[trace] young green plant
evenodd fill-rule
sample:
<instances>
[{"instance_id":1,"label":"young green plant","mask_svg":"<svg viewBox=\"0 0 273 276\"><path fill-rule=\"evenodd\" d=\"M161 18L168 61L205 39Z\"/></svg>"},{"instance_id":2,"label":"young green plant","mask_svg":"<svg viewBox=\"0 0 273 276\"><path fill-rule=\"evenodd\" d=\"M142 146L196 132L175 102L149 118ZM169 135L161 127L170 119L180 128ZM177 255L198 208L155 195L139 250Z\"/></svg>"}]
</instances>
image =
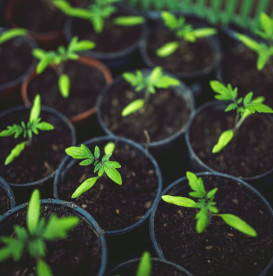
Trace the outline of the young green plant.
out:
<instances>
[{"instance_id":1,"label":"young green plant","mask_svg":"<svg viewBox=\"0 0 273 276\"><path fill-rule=\"evenodd\" d=\"M19 28L13 28L15 29L10 29L2 32L1 34L0 32L0 45L16 37L23 36L27 35L27 30Z\"/></svg>"},{"instance_id":2,"label":"young green plant","mask_svg":"<svg viewBox=\"0 0 273 276\"><path fill-rule=\"evenodd\" d=\"M65 0L53 0L53 4L58 8L64 13L69 16L75 17L90 21L93 28L96 33L100 33L104 30L105 24L105 20L110 18L117 10L116 3L121 0L96 0L90 5L86 8L77 8L73 7L70 3ZM120 16L113 19L113 24L123 26L128 26L126 27L132 26L139 25L144 23L144 18L140 16Z\"/></svg>"},{"instance_id":3,"label":"young green plant","mask_svg":"<svg viewBox=\"0 0 273 276\"><path fill-rule=\"evenodd\" d=\"M19 261L25 253L35 259L36 263L36 272L37 276L53 276L51 269L45 261L46 251L46 242L50 242L66 238L69 231L78 225L79 221L78 217L70 216L59 218L53 213L48 219L41 217L41 213L40 194L39 190L34 190L31 196L28 206L26 218L26 228L18 225L14 225L14 234L9 237L0 237L0 243L5 245L0 249L0 263L10 258L11 258L15 261Z\"/></svg>"},{"instance_id":4,"label":"young green plant","mask_svg":"<svg viewBox=\"0 0 273 276\"><path fill-rule=\"evenodd\" d=\"M143 253L137 268L136 276L151 276L152 274L152 263L151 254L147 251Z\"/></svg>"},{"instance_id":5,"label":"young green plant","mask_svg":"<svg viewBox=\"0 0 273 276\"><path fill-rule=\"evenodd\" d=\"M79 58L78 52L89 50L95 48L95 43L87 40L78 41L80 40L76 37L73 37L66 49L64 46L60 46L56 51L47 51L38 48L33 50L33 56L39 60L36 70L37 74L42 74L49 65L54 69L58 76L58 84L59 90L61 94L64 98L68 98L70 93L70 89L71 83L70 79L68 75L64 73L64 63L69 60L78 60Z\"/></svg>"},{"instance_id":6,"label":"young green plant","mask_svg":"<svg viewBox=\"0 0 273 276\"><path fill-rule=\"evenodd\" d=\"M104 147L104 152L102 155L100 148L96 145L94 149L94 154L86 145L82 144L79 146L73 146L66 149L66 154L70 156L75 159L83 160L78 164L81 166L88 166L93 165L93 173L96 175L87 179L76 189L72 195L72 198L77 198L87 191L91 189L97 182L100 178L106 176L110 179L115 183L122 186L122 178L120 173L118 170L121 166L120 162L110 160L115 150L115 144L110 142Z\"/></svg>"},{"instance_id":7,"label":"young green plant","mask_svg":"<svg viewBox=\"0 0 273 276\"><path fill-rule=\"evenodd\" d=\"M23 137L25 140L19 143L12 149L10 153L6 158L4 164L8 165L13 162L15 158L19 156L26 147L31 145L33 135L38 135L40 131L50 131L54 129L54 126L51 124L42 120L40 116L41 110L41 99L40 95L36 95L31 109L29 118L28 122L21 121L20 124L15 124L8 126L0 132L0 137L5 137L12 136L16 139Z\"/></svg>"},{"instance_id":8,"label":"young green plant","mask_svg":"<svg viewBox=\"0 0 273 276\"><path fill-rule=\"evenodd\" d=\"M161 67L155 67L149 74L145 75L140 71L136 71L136 73L124 73L123 78L133 87L136 92L142 91L143 97L135 100L128 104L122 111L121 116L125 117L138 111L144 108L147 103L149 99L151 94L155 94L157 91L157 89L164 88L168 88L174 86L180 86L180 81L175 78L171 77L168 75L163 73Z\"/></svg>"},{"instance_id":9,"label":"young green plant","mask_svg":"<svg viewBox=\"0 0 273 276\"><path fill-rule=\"evenodd\" d=\"M215 97L218 100L224 101L228 101L231 103L226 107L225 112L234 111L236 112L236 114L233 128L225 131L221 133L216 144L212 149L212 153L218 153L224 149L231 141L236 133L239 129L245 120L251 115L257 113L273 113L272 108L264 104L264 97L259 97L253 98L253 92L247 93L245 97L238 97L238 89L233 87L229 84L225 86L225 85L218 81L211 81L210 84L211 87L216 94Z\"/></svg>"},{"instance_id":10,"label":"young green plant","mask_svg":"<svg viewBox=\"0 0 273 276\"><path fill-rule=\"evenodd\" d=\"M177 39L176 41L169 42L162 46L157 50L157 55L162 58L167 57L173 54L179 47L183 41L191 43L195 43L198 39L214 35L218 32L215 28L200 28L194 29L192 25L186 23L186 19L182 16L176 16L169 12L165 11L160 14L165 26L171 31L174 32Z\"/></svg>"},{"instance_id":11,"label":"young green plant","mask_svg":"<svg viewBox=\"0 0 273 276\"><path fill-rule=\"evenodd\" d=\"M252 237L256 237L257 235L256 231L246 222L237 216L233 214L227 213L219 213L215 199L216 193L217 195L218 188L214 188L208 191L205 188L204 184L203 179L191 172L187 172L186 175L189 185L192 191L188 193L191 198L187 197L166 195L162 196L162 200L168 203L183 207L190 208L194 208L198 210L198 211L195 217L196 221L195 229L197 233L203 233L211 222L213 218L217 217L221 218L224 222L233 228L247 235Z\"/></svg>"},{"instance_id":12,"label":"young green plant","mask_svg":"<svg viewBox=\"0 0 273 276\"><path fill-rule=\"evenodd\" d=\"M260 23L260 27L257 29L256 33L259 37L263 39L264 40L260 42L255 40L248 36L240 33L236 33L235 35L244 45L257 54L257 63L256 65L258 70L263 70L266 65L270 59L273 55L273 18L270 18L267 14L263 13L262 12L259 19Z\"/></svg>"}]
</instances>

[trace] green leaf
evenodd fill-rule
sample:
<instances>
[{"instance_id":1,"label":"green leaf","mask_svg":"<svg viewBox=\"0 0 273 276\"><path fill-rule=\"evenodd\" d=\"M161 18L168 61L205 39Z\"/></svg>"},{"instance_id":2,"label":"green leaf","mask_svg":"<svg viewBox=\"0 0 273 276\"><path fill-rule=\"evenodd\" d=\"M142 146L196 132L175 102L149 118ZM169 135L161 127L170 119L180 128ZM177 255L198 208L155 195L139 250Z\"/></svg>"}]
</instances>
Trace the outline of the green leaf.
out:
<instances>
[{"instance_id":1,"label":"green leaf","mask_svg":"<svg viewBox=\"0 0 273 276\"><path fill-rule=\"evenodd\" d=\"M247 223L243 220L237 216L232 214L220 214L219 216L223 219L225 223L226 223L233 228L243 233L252 237L256 237L257 235L257 233L254 228L253 228Z\"/></svg>"},{"instance_id":2,"label":"green leaf","mask_svg":"<svg viewBox=\"0 0 273 276\"><path fill-rule=\"evenodd\" d=\"M125 117L132 114L136 112L144 107L145 103L144 99L137 99L133 101L126 106L122 111L121 115L124 117Z\"/></svg>"},{"instance_id":3,"label":"green leaf","mask_svg":"<svg viewBox=\"0 0 273 276\"><path fill-rule=\"evenodd\" d=\"M214 188L210 190L207 194L207 198L210 199L214 199L216 192L217 194L218 188Z\"/></svg>"},{"instance_id":4,"label":"green leaf","mask_svg":"<svg viewBox=\"0 0 273 276\"><path fill-rule=\"evenodd\" d=\"M18 261L21 257L23 252L24 246L24 241L15 238L7 237L2 237L0 241L6 245L4 249L0 251L0 258L2 258L2 260L9 258L7 257L12 257L14 261Z\"/></svg>"},{"instance_id":5,"label":"green leaf","mask_svg":"<svg viewBox=\"0 0 273 276\"><path fill-rule=\"evenodd\" d=\"M27 213L27 227L30 233L34 233L37 227L39 221L40 213L40 194L39 190L35 189L32 193L28 206Z\"/></svg>"},{"instance_id":6,"label":"green leaf","mask_svg":"<svg viewBox=\"0 0 273 276\"><path fill-rule=\"evenodd\" d=\"M46 262L44 260L40 259L38 260L37 261L36 267L37 275L38 276L53 276L53 274L50 268Z\"/></svg>"},{"instance_id":7,"label":"green leaf","mask_svg":"<svg viewBox=\"0 0 273 276\"><path fill-rule=\"evenodd\" d=\"M74 228L79 224L79 218L74 216L58 218L57 216L53 215L51 215L48 222L44 234L43 232L43 236L46 240L50 240L63 239L67 237L69 231Z\"/></svg>"},{"instance_id":8,"label":"green leaf","mask_svg":"<svg viewBox=\"0 0 273 276\"><path fill-rule=\"evenodd\" d=\"M40 257L44 257L46 253L46 247L45 242L41 239L39 239L35 238L37 239L33 239L29 241L28 242L27 244L28 248L28 252L31 256L35 258Z\"/></svg>"},{"instance_id":9,"label":"green leaf","mask_svg":"<svg viewBox=\"0 0 273 276\"><path fill-rule=\"evenodd\" d=\"M9 247L3 247L5 248L1 248L0 251L0 262L4 261L9 258L12 257L12 254Z\"/></svg>"},{"instance_id":10,"label":"green leaf","mask_svg":"<svg viewBox=\"0 0 273 276\"><path fill-rule=\"evenodd\" d=\"M87 179L82 183L81 183L79 187L75 190L71 197L74 199L77 198L87 191L93 187L99 178L100 177L92 177Z\"/></svg>"},{"instance_id":11,"label":"green leaf","mask_svg":"<svg viewBox=\"0 0 273 276\"><path fill-rule=\"evenodd\" d=\"M104 149L104 153L108 155L111 154L113 154L115 150L115 143L111 142L109 142L105 145Z\"/></svg>"},{"instance_id":12,"label":"green leaf","mask_svg":"<svg viewBox=\"0 0 273 276\"><path fill-rule=\"evenodd\" d=\"M94 155L94 156L97 160L100 156L100 150L98 146L95 146Z\"/></svg>"},{"instance_id":13,"label":"green leaf","mask_svg":"<svg viewBox=\"0 0 273 276\"><path fill-rule=\"evenodd\" d=\"M32 107L30 113L29 121L32 122L33 122L38 119L39 119L41 111L41 96L38 94L37 94L34 99Z\"/></svg>"},{"instance_id":14,"label":"green leaf","mask_svg":"<svg viewBox=\"0 0 273 276\"><path fill-rule=\"evenodd\" d=\"M58 81L59 91L60 89L61 94L64 98L68 98L70 93L70 79L68 75L66 74L61 74Z\"/></svg>"},{"instance_id":15,"label":"green leaf","mask_svg":"<svg viewBox=\"0 0 273 276\"><path fill-rule=\"evenodd\" d=\"M203 196L205 196L206 192L203 182L203 179L199 177L195 174L189 171L186 172L186 177L188 181L188 183L192 190L197 192L201 194Z\"/></svg>"},{"instance_id":16,"label":"green leaf","mask_svg":"<svg viewBox=\"0 0 273 276\"><path fill-rule=\"evenodd\" d=\"M93 162L91 161L93 160L87 159L82 161L78 164L81 166L88 166L92 164Z\"/></svg>"},{"instance_id":17,"label":"green leaf","mask_svg":"<svg viewBox=\"0 0 273 276\"><path fill-rule=\"evenodd\" d=\"M133 26L143 24L145 20L143 17L139 16L122 16L118 17L113 20L114 24L122 26Z\"/></svg>"},{"instance_id":18,"label":"green leaf","mask_svg":"<svg viewBox=\"0 0 273 276\"><path fill-rule=\"evenodd\" d=\"M7 165L8 165L14 161L14 159L18 157L22 152L25 148L27 146L28 142L24 141L25 142L22 142L18 144L14 147L6 158L4 164Z\"/></svg>"},{"instance_id":19,"label":"green leaf","mask_svg":"<svg viewBox=\"0 0 273 276\"><path fill-rule=\"evenodd\" d=\"M162 18L164 23L168 28L172 29L176 29L178 26L178 21L174 14L171 13L166 11L163 11L161 14L161 18Z\"/></svg>"},{"instance_id":20,"label":"green leaf","mask_svg":"<svg viewBox=\"0 0 273 276\"><path fill-rule=\"evenodd\" d=\"M196 216L197 220L196 225L196 232L199 233L203 233L208 225L209 224L209 220L208 213L206 209L201 209Z\"/></svg>"},{"instance_id":21,"label":"green leaf","mask_svg":"<svg viewBox=\"0 0 273 276\"><path fill-rule=\"evenodd\" d=\"M47 122L40 122L37 126L38 129L45 131L50 131L54 129L54 126L51 124Z\"/></svg>"},{"instance_id":22,"label":"green leaf","mask_svg":"<svg viewBox=\"0 0 273 276\"><path fill-rule=\"evenodd\" d=\"M149 252L144 252L141 258L137 268L136 276L150 276L152 272L152 263L151 256Z\"/></svg>"},{"instance_id":23,"label":"green leaf","mask_svg":"<svg viewBox=\"0 0 273 276\"><path fill-rule=\"evenodd\" d=\"M114 168L118 169L116 168L121 168L121 164L119 162L113 161L107 161L105 164L105 166Z\"/></svg>"},{"instance_id":24,"label":"green leaf","mask_svg":"<svg viewBox=\"0 0 273 276\"><path fill-rule=\"evenodd\" d=\"M233 104L229 104L225 109L225 112L232 111L232 110L236 110L238 106L236 103L231 103Z\"/></svg>"},{"instance_id":25,"label":"green leaf","mask_svg":"<svg viewBox=\"0 0 273 276\"><path fill-rule=\"evenodd\" d=\"M218 153L224 149L230 142L233 138L234 136L234 132L231 128L230 130L227 130L221 133L220 137L219 137L217 142L215 146L213 147L212 152L213 153Z\"/></svg>"},{"instance_id":26,"label":"green leaf","mask_svg":"<svg viewBox=\"0 0 273 276\"><path fill-rule=\"evenodd\" d=\"M219 100L232 100L236 98L237 96L237 90L236 88L232 88L232 86L230 85L225 86L225 85L218 81L213 80L215 81L210 81L210 85L213 91L216 93L215 98Z\"/></svg>"},{"instance_id":27,"label":"green leaf","mask_svg":"<svg viewBox=\"0 0 273 276\"><path fill-rule=\"evenodd\" d=\"M0 34L0 44L1 44L9 40L15 38L13 37L23 36L27 34L28 33L26 29L19 28L15 28L13 29L12 29L5 31L1 33Z\"/></svg>"},{"instance_id":28,"label":"green leaf","mask_svg":"<svg viewBox=\"0 0 273 276\"><path fill-rule=\"evenodd\" d=\"M211 36L217 34L217 30L214 28L201 28L197 29L193 30L193 31L195 38L199 38Z\"/></svg>"},{"instance_id":29,"label":"green leaf","mask_svg":"<svg viewBox=\"0 0 273 276\"><path fill-rule=\"evenodd\" d=\"M73 46L71 50L79 52L77 51L83 51L90 50L94 48L95 48L96 44L92 41L86 40L81 40L83 41L79 41L74 45Z\"/></svg>"},{"instance_id":30,"label":"green leaf","mask_svg":"<svg viewBox=\"0 0 273 276\"><path fill-rule=\"evenodd\" d=\"M260 50L258 53L257 65L257 69L260 70L264 69L264 68L266 65L268 61L272 55L271 53L265 50Z\"/></svg>"},{"instance_id":31,"label":"green leaf","mask_svg":"<svg viewBox=\"0 0 273 276\"><path fill-rule=\"evenodd\" d=\"M119 185L122 185L122 179L121 175L118 170L113 167L111 167L105 166L104 169L105 172L108 177L114 182Z\"/></svg>"},{"instance_id":32,"label":"green leaf","mask_svg":"<svg viewBox=\"0 0 273 276\"><path fill-rule=\"evenodd\" d=\"M261 28L263 29L264 33L263 33L262 37L272 40L273 38L273 20L265 13L261 13L260 18L259 17Z\"/></svg>"},{"instance_id":33,"label":"green leaf","mask_svg":"<svg viewBox=\"0 0 273 276\"><path fill-rule=\"evenodd\" d=\"M178 86L180 85L180 81L178 79L165 75L163 75L160 79L159 78L155 84L156 87L159 88L168 88L172 86Z\"/></svg>"},{"instance_id":34,"label":"green leaf","mask_svg":"<svg viewBox=\"0 0 273 276\"><path fill-rule=\"evenodd\" d=\"M236 33L235 36L246 46L252 50L258 52L260 48L260 44L253 39L245 35L238 33Z\"/></svg>"},{"instance_id":35,"label":"green leaf","mask_svg":"<svg viewBox=\"0 0 273 276\"><path fill-rule=\"evenodd\" d=\"M40 60L44 59L47 54L48 53L44 50L39 48L37 48L32 51L32 55L36 58Z\"/></svg>"},{"instance_id":36,"label":"green leaf","mask_svg":"<svg viewBox=\"0 0 273 276\"><path fill-rule=\"evenodd\" d=\"M72 146L65 149L66 154L70 156L75 159L89 159L93 162L94 161L94 157L92 153L86 145L82 144L79 146Z\"/></svg>"},{"instance_id":37,"label":"green leaf","mask_svg":"<svg viewBox=\"0 0 273 276\"><path fill-rule=\"evenodd\" d=\"M157 56L161 57L165 57L169 56L175 52L178 48L179 46L179 42L174 42L176 41L167 43L158 49L157 50L156 52Z\"/></svg>"},{"instance_id":38,"label":"green leaf","mask_svg":"<svg viewBox=\"0 0 273 276\"><path fill-rule=\"evenodd\" d=\"M161 197L163 201L164 201L171 204L184 207L192 208L196 208L196 202L193 200L189 198L179 196L175 196L165 195Z\"/></svg>"}]
</instances>

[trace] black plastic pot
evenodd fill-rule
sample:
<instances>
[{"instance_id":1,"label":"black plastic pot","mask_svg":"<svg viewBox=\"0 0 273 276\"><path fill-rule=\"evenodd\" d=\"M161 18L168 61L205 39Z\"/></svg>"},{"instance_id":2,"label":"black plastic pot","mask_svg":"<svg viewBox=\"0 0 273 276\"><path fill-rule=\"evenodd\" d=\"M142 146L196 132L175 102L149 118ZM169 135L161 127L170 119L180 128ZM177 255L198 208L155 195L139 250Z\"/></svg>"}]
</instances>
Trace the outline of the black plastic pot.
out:
<instances>
[{"instance_id":1,"label":"black plastic pot","mask_svg":"<svg viewBox=\"0 0 273 276\"><path fill-rule=\"evenodd\" d=\"M108 230L110 231L104 230L104 231L107 236L112 236L121 235L132 231L143 224L147 220L151 213L155 205L155 203L159 198L162 188L162 181L160 169L153 157L138 144L134 142L124 138L113 137L109 136L105 136L103 137L99 137L86 141L84 144L88 146L97 144L100 142L113 141L114 143L121 142L129 145L133 147L148 158L154 168L157 180L157 188L156 192L155 197L151 206L145 214L136 222L122 229ZM70 168L77 163L77 160L72 160L69 156L65 157L57 171L54 181L53 193L55 198L59 198L59 187L62 183L64 181L65 175Z\"/></svg>"},{"instance_id":2,"label":"black plastic pot","mask_svg":"<svg viewBox=\"0 0 273 276\"><path fill-rule=\"evenodd\" d=\"M1 177L0 178L0 187L5 193L9 200L9 209L13 208L16 204L14 195L12 190L9 184ZM1 218L1 213L0 216ZM8 211L7 209L6 211Z\"/></svg>"},{"instance_id":3,"label":"black plastic pot","mask_svg":"<svg viewBox=\"0 0 273 276\"><path fill-rule=\"evenodd\" d=\"M213 173L209 172L201 172L196 175L200 177L205 176L213 176L227 178L234 181L247 188L250 192L254 193L261 202L265 205L272 217L273 217L273 209L265 198L254 188L242 180L233 176L225 174L214 172ZM157 255L162 259L166 260L165 255L157 239L155 229L155 218L159 204L160 204L161 198L157 201L156 206L151 215L149 229L150 233L150 237ZM177 195L183 196L183 191L186 184L181 184L187 181L186 177L182 177L173 182L173 183L163 190L161 196L166 194L176 186L176 191ZM272 275L273 262L273 255L269 262L266 266L259 274L259 276ZM233 275L237 275L235 270ZM173 260L168 260L171 261Z\"/></svg>"},{"instance_id":4,"label":"black plastic pot","mask_svg":"<svg viewBox=\"0 0 273 276\"><path fill-rule=\"evenodd\" d=\"M181 276L191 276L193 275L184 268L177 264L161 259L156 258L152 258L152 266L156 263L165 266L170 268L168 269L172 269L180 273L176 274L174 275ZM130 260L120 264L111 270L107 275L112 276L120 275L120 276L124 275L122 273L126 272L126 270L132 266L137 266L140 260L139 258L135 258L135 259ZM152 272L151 276L156 274L154 274Z\"/></svg>"},{"instance_id":5,"label":"black plastic pot","mask_svg":"<svg viewBox=\"0 0 273 276\"><path fill-rule=\"evenodd\" d=\"M184 81L189 85L194 84L198 84L199 88L195 90L195 96L201 100L202 102L206 99L205 90L207 90L207 82L211 79L213 79L218 68L220 64L221 58L221 54L220 45L217 36L213 36L206 38L206 39L214 54L213 63L203 69L193 72L186 73L182 73L176 72L176 74L180 79ZM147 49L147 39L149 35L153 30L153 26L157 21L161 21L160 17L160 13L152 13L150 16L151 22L149 31L146 34L146 39L141 42L140 52L145 65L149 67L153 67L156 66L149 56ZM185 14L182 12L174 12L175 14L185 16L189 23L190 23L195 27L215 27L210 24L194 15ZM165 28L163 22L162 23L162 28Z\"/></svg>"},{"instance_id":6,"label":"black plastic pot","mask_svg":"<svg viewBox=\"0 0 273 276\"><path fill-rule=\"evenodd\" d=\"M17 100L17 96L15 93L17 89L19 89L20 84L21 84L26 77L33 71L37 63L35 59L33 57L33 61L30 67L29 68L25 68L25 70L20 76L13 80L11 80L5 83L0 83L0 101L1 99L0 109L12 104L12 102L15 102L19 100L19 96ZM32 49L37 48L37 46L36 42L29 37L27 36L19 36L21 37L12 38L16 41L21 42L27 45ZM8 29L0 28L0 33L6 30ZM13 58L19 59L21 58L17 56Z\"/></svg>"},{"instance_id":7,"label":"black plastic pot","mask_svg":"<svg viewBox=\"0 0 273 276\"><path fill-rule=\"evenodd\" d=\"M28 195L24 195L24 190L27 194L34 188L39 187L45 189L45 197L51 197L52 191L52 187L50 187L57 170L45 177L36 181L25 183L17 184L19 183L10 183L11 186L15 189L14 191L18 190L18 201L21 202L25 202L27 198ZM71 123L68 118L66 118L63 114L58 111L54 109L49 107L43 106L42 108L42 112L47 112L58 118L58 120L62 121L67 127L67 128L70 132L71 138L71 145L75 145L76 141L76 136L74 127ZM18 111L30 110L30 109L23 106L19 106L21 107L17 107L9 109L0 113L0 118L1 118L8 115Z\"/></svg>"},{"instance_id":8,"label":"black plastic pot","mask_svg":"<svg viewBox=\"0 0 273 276\"><path fill-rule=\"evenodd\" d=\"M101 61L111 68L114 69L119 69L133 62L136 58L140 43L144 38L146 30L146 26L143 22L141 29L141 33L140 37L134 44L127 48L123 50L115 52L103 53L105 52L99 52L95 50L87 51L85 54ZM72 30L71 30L75 20L80 20L76 18L71 18L66 21L64 32L67 41L69 41L73 38ZM133 15L138 16L142 16L139 12L131 7L123 4L118 4L117 7ZM90 24L90 28L92 28L91 23ZM111 41L108 42L111 43Z\"/></svg>"},{"instance_id":9,"label":"black plastic pot","mask_svg":"<svg viewBox=\"0 0 273 276\"><path fill-rule=\"evenodd\" d=\"M208 108L214 106L220 106L218 107L224 110L225 106L226 105L217 101L211 101L201 106L201 107L196 110L194 116L191 118L189 127L186 132L185 137L190 159L191 161L191 166L194 170L199 171L207 171L220 173L222 172L217 171L206 164L199 158L193 149L191 143L190 137L190 133L193 122L198 115ZM244 177L238 176L241 180L247 181L254 185L268 200L272 201L273 193L271 186L271 182L273 170L273 166L272 169L268 170L261 174L248 177Z\"/></svg>"},{"instance_id":10,"label":"black plastic pot","mask_svg":"<svg viewBox=\"0 0 273 276\"><path fill-rule=\"evenodd\" d=\"M99 226L92 216L86 212L86 211L72 203L60 200L54 199L45 199L41 200L41 205L55 205L66 208L71 213L87 223L91 229L95 232L100 242L101 252L101 258L100 267L97 276L104 276L105 274L107 263L107 246L105 238L104 233ZM28 203L24 203L12 209L4 214L0 219L0 229L11 223L13 215L22 210L26 209ZM1 233L2 235L6 233Z\"/></svg>"}]
</instances>

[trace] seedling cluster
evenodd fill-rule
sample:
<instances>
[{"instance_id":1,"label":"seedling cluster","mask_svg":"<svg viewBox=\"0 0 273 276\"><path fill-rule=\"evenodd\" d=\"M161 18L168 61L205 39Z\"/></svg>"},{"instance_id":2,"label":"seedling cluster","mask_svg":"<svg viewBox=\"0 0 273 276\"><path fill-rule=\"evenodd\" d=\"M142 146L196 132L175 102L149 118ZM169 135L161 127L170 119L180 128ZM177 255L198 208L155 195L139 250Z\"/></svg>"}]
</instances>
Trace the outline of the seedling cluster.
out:
<instances>
[{"instance_id":1,"label":"seedling cluster","mask_svg":"<svg viewBox=\"0 0 273 276\"><path fill-rule=\"evenodd\" d=\"M196 233L203 233L214 218L219 217L227 224L233 228L247 235L252 237L256 237L257 235L256 231L247 223L236 215L227 213L220 213L217 207L217 203L215 199L218 189L217 187L207 191L204 184L203 179L191 172L187 172L186 175L189 185L192 191L188 193L190 197L175 196L167 195L162 196L162 200L170 204L171 204L187 208L192 208L199 209L195 217L196 221Z\"/></svg>"},{"instance_id":2,"label":"seedling cluster","mask_svg":"<svg viewBox=\"0 0 273 276\"><path fill-rule=\"evenodd\" d=\"M120 173L118 170L121 166L120 162L110 160L115 149L115 143L109 143L104 147L104 152L102 155L100 148L97 146L95 146L93 154L91 151L86 145L82 144L80 146L70 147L66 149L66 153L73 158L83 160L78 164L81 166L88 166L93 165L93 173L96 175L87 179L82 183L80 185L75 191L72 195L72 198L77 198L87 191L91 189L97 182L101 177L106 176L110 179L115 183L122 186L122 178Z\"/></svg>"}]
</instances>

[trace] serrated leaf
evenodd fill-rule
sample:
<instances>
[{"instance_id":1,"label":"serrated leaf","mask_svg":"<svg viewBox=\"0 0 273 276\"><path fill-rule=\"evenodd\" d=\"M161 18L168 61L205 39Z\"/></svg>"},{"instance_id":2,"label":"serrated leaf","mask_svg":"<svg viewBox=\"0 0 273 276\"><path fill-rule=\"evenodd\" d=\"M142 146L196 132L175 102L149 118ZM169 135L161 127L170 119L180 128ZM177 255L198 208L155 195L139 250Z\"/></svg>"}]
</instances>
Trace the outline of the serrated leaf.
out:
<instances>
[{"instance_id":1,"label":"serrated leaf","mask_svg":"<svg viewBox=\"0 0 273 276\"><path fill-rule=\"evenodd\" d=\"M39 222L40 214L40 194L39 190L35 189L32 193L28 206L27 213L27 227L30 233L34 233L36 229Z\"/></svg>"},{"instance_id":2,"label":"serrated leaf","mask_svg":"<svg viewBox=\"0 0 273 276\"><path fill-rule=\"evenodd\" d=\"M212 152L213 153L218 153L224 149L230 142L233 139L234 135L234 131L230 129L231 130L227 130L221 133L215 146L213 147Z\"/></svg>"},{"instance_id":3,"label":"serrated leaf","mask_svg":"<svg viewBox=\"0 0 273 276\"><path fill-rule=\"evenodd\" d=\"M139 99L135 100L128 104L122 111L121 115L124 117L125 117L134 113L138 111L144 107L145 103L144 99Z\"/></svg>"},{"instance_id":4,"label":"serrated leaf","mask_svg":"<svg viewBox=\"0 0 273 276\"><path fill-rule=\"evenodd\" d=\"M104 169L105 172L108 177L114 182L119 185L122 185L122 179L121 175L117 169L113 167L111 167L105 166Z\"/></svg>"},{"instance_id":5,"label":"serrated leaf","mask_svg":"<svg viewBox=\"0 0 273 276\"><path fill-rule=\"evenodd\" d=\"M206 191L204 186L202 178L199 177L195 174L189 171L186 172L186 177L188 181L188 183L192 190L197 192L201 194L203 195L201 196L205 196Z\"/></svg>"},{"instance_id":6,"label":"serrated leaf","mask_svg":"<svg viewBox=\"0 0 273 276\"><path fill-rule=\"evenodd\" d=\"M167 57L174 53L179 47L179 42L173 41L175 42L170 42L165 44L161 47L156 50L156 52L157 56L162 57Z\"/></svg>"},{"instance_id":7,"label":"serrated leaf","mask_svg":"<svg viewBox=\"0 0 273 276\"><path fill-rule=\"evenodd\" d=\"M184 207L192 208L196 208L196 202L193 200L189 198L179 196L175 196L165 195L161 197L163 201L164 201L171 204Z\"/></svg>"},{"instance_id":8,"label":"serrated leaf","mask_svg":"<svg viewBox=\"0 0 273 276\"><path fill-rule=\"evenodd\" d=\"M70 156L75 159L89 159L93 162L94 161L94 157L92 153L86 145L82 144L79 146L72 146L65 149L66 154Z\"/></svg>"},{"instance_id":9,"label":"serrated leaf","mask_svg":"<svg viewBox=\"0 0 273 276\"><path fill-rule=\"evenodd\" d=\"M220 214L219 216L223 219L225 223L226 223L233 228L243 233L252 237L256 237L257 235L257 233L255 229L250 226L250 225L240 218L239 217L232 214Z\"/></svg>"},{"instance_id":10,"label":"serrated leaf","mask_svg":"<svg viewBox=\"0 0 273 276\"><path fill-rule=\"evenodd\" d=\"M152 263L151 256L149 252L144 252L141 258L137 268L136 276L150 276L152 272Z\"/></svg>"},{"instance_id":11,"label":"serrated leaf","mask_svg":"<svg viewBox=\"0 0 273 276\"><path fill-rule=\"evenodd\" d=\"M99 178L100 177L92 177L87 179L82 183L81 183L79 187L75 190L71 197L74 199L77 198L90 189L94 186Z\"/></svg>"}]
</instances>

